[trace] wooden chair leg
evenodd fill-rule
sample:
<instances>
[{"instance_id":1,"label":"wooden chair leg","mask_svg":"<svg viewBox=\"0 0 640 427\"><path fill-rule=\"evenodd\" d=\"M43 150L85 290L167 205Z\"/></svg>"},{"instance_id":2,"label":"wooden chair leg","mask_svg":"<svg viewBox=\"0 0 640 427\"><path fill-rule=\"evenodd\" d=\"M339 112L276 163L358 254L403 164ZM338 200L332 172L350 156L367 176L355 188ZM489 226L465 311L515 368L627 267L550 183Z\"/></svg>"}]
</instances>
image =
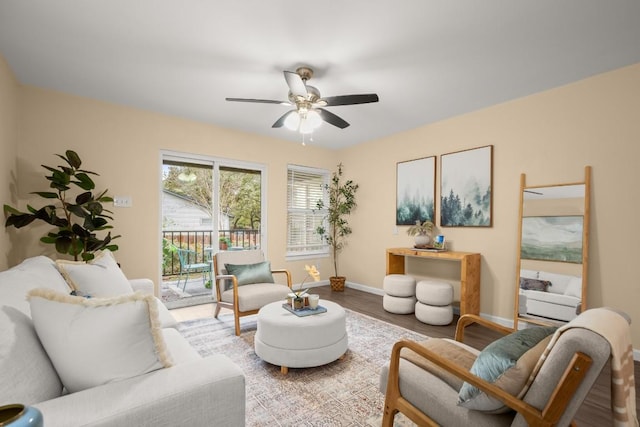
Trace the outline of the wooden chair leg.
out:
<instances>
[{"instance_id":1,"label":"wooden chair leg","mask_svg":"<svg viewBox=\"0 0 640 427\"><path fill-rule=\"evenodd\" d=\"M235 334L236 336L240 336L240 324L239 317L238 313L234 313L235 327Z\"/></svg>"},{"instance_id":2,"label":"wooden chair leg","mask_svg":"<svg viewBox=\"0 0 640 427\"><path fill-rule=\"evenodd\" d=\"M214 314L214 318L216 318L217 319L221 309L220 303L216 302L216 306Z\"/></svg>"},{"instance_id":3,"label":"wooden chair leg","mask_svg":"<svg viewBox=\"0 0 640 427\"><path fill-rule=\"evenodd\" d=\"M395 416L398 411L397 409L392 409L390 408L385 404L384 412L381 427L393 427L393 424Z\"/></svg>"}]
</instances>

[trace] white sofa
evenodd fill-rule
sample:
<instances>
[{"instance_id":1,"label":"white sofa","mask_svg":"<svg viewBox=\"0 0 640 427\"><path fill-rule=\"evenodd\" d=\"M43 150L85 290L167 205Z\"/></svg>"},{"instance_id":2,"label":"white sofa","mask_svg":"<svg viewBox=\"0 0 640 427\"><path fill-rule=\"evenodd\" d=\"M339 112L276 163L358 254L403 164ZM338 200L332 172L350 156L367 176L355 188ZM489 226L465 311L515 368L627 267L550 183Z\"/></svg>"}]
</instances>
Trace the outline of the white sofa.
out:
<instances>
[{"instance_id":1,"label":"white sofa","mask_svg":"<svg viewBox=\"0 0 640 427\"><path fill-rule=\"evenodd\" d=\"M50 289L67 297L70 288L53 261L42 255L24 261L19 265L0 273L0 406L13 403L31 405L42 411L46 427L93 426L243 426L245 417L245 378L240 368L226 356L218 355L202 358L172 326L177 325L170 314L159 301L155 300L163 328L156 327L161 323L155 320L156 329L164 341L163 348L172 360L172 366L153 370L144 374L112 381L71 393L64 391L62 382L53 366L53 355L45 351L44 341L38 338L36 317L32 318L27 293L36 288ZM153 291L153 283L148 280L132 280L131 287L148 293ZM153 298L144 296L148 310L146 319L155 315L152 309ZM98 303L101 299L94 299L91 303Z\"/></svg>"},{"instance_id":2,"label":"white sofa","mask_svg":"<svg viewBox=\"0 0 640 427\"><path fill-rule=\"evenodd\" d=\"M519 311L521 315L530 315L544 317L550 319L564 321L568 322L575 318L580 312L580 308L582 301L582 278L569 275L552 273L544 271L526 270L522 269L519 277L552 282L546 291L519 289L520 295Z\"/></svg>"}]
</instances>

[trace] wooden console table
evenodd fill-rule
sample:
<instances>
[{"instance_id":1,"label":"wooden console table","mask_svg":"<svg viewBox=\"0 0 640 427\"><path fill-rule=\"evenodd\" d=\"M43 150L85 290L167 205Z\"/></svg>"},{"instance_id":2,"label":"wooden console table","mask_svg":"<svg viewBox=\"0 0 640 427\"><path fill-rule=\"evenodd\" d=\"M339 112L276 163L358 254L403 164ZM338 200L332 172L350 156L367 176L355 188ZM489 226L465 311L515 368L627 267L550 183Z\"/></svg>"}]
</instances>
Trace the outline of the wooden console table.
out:
<instances>
[{"instance_id":1,"label":"wooden console table","mask_svg":"<svg viewBox=\"0 0 640 427\"><path fill-rule=\"evenodd\" d=\"M408 256L428 259L452 261L460 261L460 279L461 283L460 292L460 315L469 314L480 314L480 297L481 255L478 253L449 251L437 252L418 250L411 248L391 248L386 250L386 274L405 274L405 257Z\"/></svg>"}]
</instances>

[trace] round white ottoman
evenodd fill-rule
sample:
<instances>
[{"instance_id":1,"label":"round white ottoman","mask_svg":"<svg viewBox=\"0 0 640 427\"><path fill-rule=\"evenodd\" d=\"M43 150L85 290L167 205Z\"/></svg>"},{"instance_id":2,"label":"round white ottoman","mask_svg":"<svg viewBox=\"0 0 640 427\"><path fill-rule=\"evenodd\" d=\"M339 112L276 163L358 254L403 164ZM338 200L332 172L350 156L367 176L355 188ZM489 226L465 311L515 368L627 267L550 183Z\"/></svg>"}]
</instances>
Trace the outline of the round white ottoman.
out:
<instances>
[{"instance_id":1,"label":"round white ottoman","mask_svg":"<svg viewBox=\"0 0 640 427\"><path fill-rule=\"evenodd\" d=\"M452 305L453 297L453 288L450 283L428 279L419 281L416 286L416 295L417 301L414 308L416 318L423 323L439 326L450 324L453 320L453 309Z\"/></svg>"},{"instance_id":2,"label":"round white ottoman","mask_svg":"<svg viewBox=\"0 0 640 427\"><path fill-rule=\"evenodd\" d=\"M436 306L443 306L450 305L453 300L453 289L452 285L446 282L431 280L420 280L416 286L416 296L418 301L424 304Z\"/></svg>"},{"instance_id":3,"label":"round white ottoman","mask_svg":"<svg viewBox=\"0 0 640 427\"><path fill-rule=\"evenodd\" d=\"M383 283L383 288L386 294L396 297L412 297L416 295L416 282L414 278L410 276L402 274L392 274L385 276Z\"/></svg>"},{"instance_id":4,"label":"round white ottoman","mask_svg":"<svg viewBox=\"0 0 640 427\"><path fill-rule=\"evenodd\" d=\"M415 296L407 297L398 297L392 296L387 294L383 296L383 306L384 310L396 314L410 314L414 312L415 308L416 300Z\"/></svg>"},{"instance_id":5,"label":"round white ottoman","mask_svg":"<svg viewBox=\"0 0 640 427\"><path fill-rule=\"evenodd\" d=\"M435 306L424 304L420 302L416 302L415 307L415 315L418 320L426 324L438 326L449 325L453 320L453 312L452 305L442 306Z\"/></svg>"},{"instance_id":6,"label":"round white ottoman","mask_svg":"<svg viewBox=\"0 0 640 427\"><path fill-rule=\"evenodd\" d=\"M319 305L327 309L326 313L315 314L303 317L299 317L282 307L283 302L275 302L262 307L259 311L257 317L257 329L254 340L254 348L256 353L262 360L275 365L281 366L281 373L286 374L289 368L300 368L320 366L334 361L344 355L348 347L348 339L346 331L346 314L343 308L339 305L330 301L321 300Z\"/></svg>"}]
</instances>

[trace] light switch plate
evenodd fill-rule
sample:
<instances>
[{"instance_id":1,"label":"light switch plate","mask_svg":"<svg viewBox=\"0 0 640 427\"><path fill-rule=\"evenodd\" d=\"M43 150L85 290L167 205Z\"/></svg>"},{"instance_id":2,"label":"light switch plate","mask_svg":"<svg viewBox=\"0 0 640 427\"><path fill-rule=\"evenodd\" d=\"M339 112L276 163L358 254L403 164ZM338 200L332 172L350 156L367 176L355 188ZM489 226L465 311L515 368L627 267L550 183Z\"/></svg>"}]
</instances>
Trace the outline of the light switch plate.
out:
<instances>
[{"instance_id":1,"label":"light switch plate","mask_svg":"<svg viewBox=\"0 0 640 427\"><path fill-rule=\"evenodd\" d=\"M132 200L130 196L114 196L113 199L113 203L114 207L132 207Z\"/></svg>"}]
</instances>

